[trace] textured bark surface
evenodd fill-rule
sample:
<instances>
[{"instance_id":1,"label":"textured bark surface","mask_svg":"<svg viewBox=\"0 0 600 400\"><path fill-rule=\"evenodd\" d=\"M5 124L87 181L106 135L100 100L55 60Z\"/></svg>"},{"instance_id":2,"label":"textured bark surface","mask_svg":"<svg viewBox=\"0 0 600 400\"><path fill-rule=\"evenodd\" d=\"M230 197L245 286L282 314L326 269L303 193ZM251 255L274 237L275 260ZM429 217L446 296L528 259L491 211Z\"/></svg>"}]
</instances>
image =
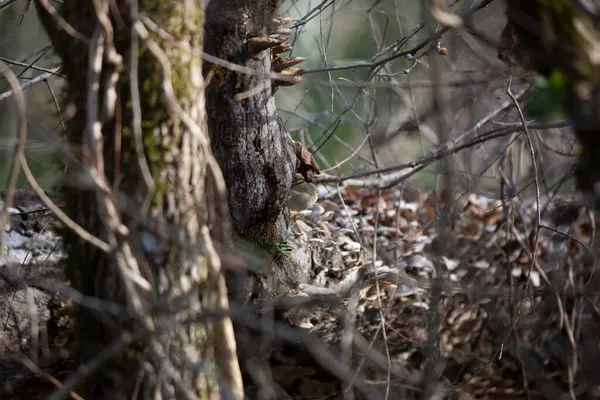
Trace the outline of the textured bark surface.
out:
<instances>
[{"instance_id":1,"label":"textured bark surface","mask_svg":"<svg viewBox=\"0 0 600 400\"><path fill-rule=\"evenodd\" d=\"M58 9L61 17L85 38L91 38L100 25L94 7L111 3L108 13L113 30L115 50L122 56L123 64L116 86L116 110L113 116L103 122L104 166L109 188L117 188L127 207L118 211L129 232L118 239L118 248L130 248L139 266L139 274L152 285L152 291L144 294L142 307L149 312L157 297L166 299L184 294L186 287L208 287L205 255L183 248L146 223L150 218L189 244L191 249L200 249L201 226L205 226L209 209L215 205L206 198L205 186L207 159L199 137L193 135L167 105L162 85L163 69L156 57L139 38L139 60L138 75L142 131L144 150L156 187L148 213L139 215L147 191L136 157L132 120L133 116L130 83L131 28L130 1L107 2L74 0L62 2ZM206 140L207 132L201 57L203 39L204 1L172 1L139 1L139 9L178 42L197 50L194 54L152 35L170 62L174 94L181 108L199 127ZM81 145L87 114L89 44L57 28L55 20L38 7L41 18L61 59L67 82L63 109L71 110L72 115L68 122L68 142L76 146ZM188 383L205 398L219 397L215 381L209 376L198 377L199 370L191 364L200 361L210 364L215 351L207 341L206 325L174 327L168 320L155 317L152 324L162 332L158 340L165 350L165 363L170 363L182 381ZM63 232L68 259L68 276L72 285L86 295L125 303L123 285L117 267L119 254L106 254L85 243L72 231ZM131 398L141 366L144 341L130 347L128 352L97 374L82 394L87 398ZM120 337L124 330L133 333L140 327L137 323L81 311L77 318L81 363L102 353L107 345ZM102 240L109 241L106 216L99 213L101 196L77 185L67 185L64 189L67 213L77 223ZM186 297L186 311L199 311L211 297L205 292L203 298L197 294ZM98 108L102 103L111 67L104 58ZM68 180L73 183L83 167L72 161ZM143 382L149 387L161 380L146 369ZM161 389L163 395L185 398L175 390L169 395L169 383L165 381ZM85 153L81 160L85 164L91 162Z\"/></svg>"},{"instance_id":2,"label":"textured bark surface","mask_svg":"<svg viewBox=\"0 0 600 400\"><path fill-rule=\"evenodd\" d=\"M65 1L58 7L59 14L84 40L57 28L56 20L38 7L45 26L62 61L67 83L63 108L70 112L68 142L78 148L86 149L82 133L89 129L89 57L93 35L98 36L100 21L96 13L97 5L113 4L105 10L114 38L105 38L122 58L122 65L112 65L109 57L103 57L97 115L105 115L102 105L107 96L111 74L117 72L115 112L102 120L103 170L108 188L119 188L119 216L127 227L127 234L115 234L105 210L106 195L75 184L65 186L66 210L72 219L97 237L116 246L116 254L107 254L92 247L70 230L63 232L68 260L68 276L73 286L85 294L126 304L128 288L122 281L120 250L130 249L139 265L139 274L153 286L142 305L148 313L158 297L168 299L186 294L186 290L205 290L214 283L207 275L205 257L193 250L202 248L199 231L208 221L213 236L226 247L230 237L228 223L230 216L237 233L265 242L290 242L286 201L296 163L293 145L277 119L270 78L271 60L269 50L250 55L247 38L266 36L278 11L274 1L250 0L211 1L206 11L205 30L202 1L139 1L139 10L173 38L152 32L150 36L162 49L170 67L173 90L180 107L212 141L212 149L223 171L228 191L228 213L224 209L224 201L214 194L216 185L207 169L207 158L199 138L194 136L165 99L163 66L139 38L137 75L144 151L156 187L147 214L139 215L147 190L135 151L133 101L130 85L131 75L131 18L128 1L107 2L97 1ZM174 327L169 317L152 319L153 326L166 330L158 342L169 351L164 355L185 382L191 382L204 399L219 395L213 376L202 376L194 363L229 362L212 358L220 349L208 339L212 333L217 337L221 331L217 322L208 331L205 325ZM134 389L140 366L139 359L149 347L142 340L97 375L83 393L88 398L129 398ZM121 335L123 330L135 331L138 322L95 315L82 310L77 319L81 362L90 360ZM295 245L291 259L275 254L265 263L269 272L259 279L259 292L273 296L284 295L307 278L310 259L305 252L306 244ZM255 72L248 74L201 63L203 44L207 53ZM70 183L76 183L83 164L94 164L93 156L83 151L80 157L70 159ZM215 299L201 291L202 296L186 296L185 311L197 312ZM150 388L157 378L145 371L144 382ZM205 76L211 76L210 85L204 90L202 67ZM187 249L172 241L173 237L186 240ZM163 395L184 398L174 390L171 394L163 389ZM235 95L253 92L241 101ZM195 49L193 55L178 44ZM227 382L235 379L222 371Z\"/></svg>"},{"instance_id":3,"label":"textured bark surface","mask_svg":"<svg viewBox=\"0 0 600 400\"><path fill-rule=\"evenodd\" d=\"M236 283L236 288L230 283L230 291L239 299L244 297L265 298L284 296L309 279L310 255L307 243L291 234L286 202L296 164L296 158L293 144L277 117L274 96L274 86L268 75L272 68L270 48L254 55L249 51L248 40L252 38L267 38L273 28L273 19L278 16L277 1L249 0L224 0L210 2L207 7L205 29L205 52L233 64L254 71L253 74L239 72L220 66L204 62L204 75L211 78L206 90L208 122L212 148L222 170L228 191L228 206L235 232L243 238L250 237L264 243L286 243L292 245L293 250L289 259L276 252L267 254L237 239L238 249L268 257L257 266L265 272L260 278L253 277L250 282ZM244 99L239 100L235 96L243 94Z\"/></svg>"},{"instance_id":4,"label":"textured bark surface","mask_svg":"<svg viewBox=\"0 0 600 400\"><path fill-rule=\"evenodd\" d=\"M221 67L205 64L205 75L210 71L215 71L207 88L207 112L213 150L222 169L228 187L229 199L228 203L234 226L239 233L248 233L260 240L271 242L286 241L287 223L284 211L287 194L291 185L295 162L292 144L277 121L275 103L269 78L264 76L270 72L271 62L268 49L255 58L249 54L247 40L251 37L260 37L268 34L268 25L278 13L272 1L250 0L224 0L210 2L207 8L205 51L226 61L249 68L263 75L253 75L231 71ZM254 91L254 95L242 100L236 100L234 95Z\"/></svg>"},{"instance_id":5,"label":"textured bark surface","mask_svg":"<svg viewBox=\"0 0 600 400\"><path fill-rule=\"evenodd\" d=\"M310 278L311 256L306 235L295 236L291 232L286 203L296 164L294 146L277 117L274 96L274 87L268 75L272 68L270 48L254 55L249 51L248 38L266 38L277 14L277 1L253 0L222 0L210 2L207 8L205 28L205 52L228 62L252 70L254 74L243 73L205 62L204 73L207 78L207 113L212 148L222 170L228 189L228 205L234 230L243 239L236 242L238 250L247 262L252 263L248 252L258 255L262 261L253 266L263 272L259 275L252 274L247 281L245 273L237 274L229 280L229 289L234 299L232 304L244 304L249 298L263 311L271 307L273 298L282 299ZM264 332L255 332L240 324L235 328L240 361L246 371L255 370L269 359L273 344L264 336ZM276 252L266 253L242 240L248 237L264 243L285 243L292 246L291 257L287 258ZM286 317L292 322L295 317L294 312L287 312ZM240 101L235 97L241 94L251 94ZM253 379L247 379L246 384L251 384Z\"/></svg>"}]
</instances>

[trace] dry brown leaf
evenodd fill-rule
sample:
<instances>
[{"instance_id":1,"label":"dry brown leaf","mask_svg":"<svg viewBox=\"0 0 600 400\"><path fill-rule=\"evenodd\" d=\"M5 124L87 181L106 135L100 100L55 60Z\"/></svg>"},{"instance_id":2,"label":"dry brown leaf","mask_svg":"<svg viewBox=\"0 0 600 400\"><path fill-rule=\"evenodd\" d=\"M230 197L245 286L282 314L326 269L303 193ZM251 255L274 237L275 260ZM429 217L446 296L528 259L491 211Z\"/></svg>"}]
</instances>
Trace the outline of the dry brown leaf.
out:
<instances>
[{"instance_id":1,"label":"dry brown leaf","mask_svg":"<svg viewBox=\"0 0 600 400\"><path fill-rule=\"evenodd\" d=\"M314 174L320 174L320 169L309 150L301 143L297 141L294 141L295 150L296 158L297 158L296 171L297 173L301 174L306 182L312 182Z\"/></svg>"}]
</instances>

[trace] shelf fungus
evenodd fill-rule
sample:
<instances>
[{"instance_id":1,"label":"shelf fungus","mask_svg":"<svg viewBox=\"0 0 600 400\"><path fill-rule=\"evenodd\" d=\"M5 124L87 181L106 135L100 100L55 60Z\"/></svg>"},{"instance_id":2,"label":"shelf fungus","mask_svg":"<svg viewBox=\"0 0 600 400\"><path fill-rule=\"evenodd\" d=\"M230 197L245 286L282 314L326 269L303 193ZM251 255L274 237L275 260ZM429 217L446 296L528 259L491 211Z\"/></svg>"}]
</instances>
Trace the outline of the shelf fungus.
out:
<instances>
[{"instance_id":1,"label":"shelf fungus","mask_svg":"<svg viewBox=\"0 0 600 400\"><path fill-rule=\"evenodd\" d=\"M285 41L279 38L273 38L266 36L260 37L253 37L248 39L248 50L250 55L256 58L262 59L266 53L264 51L271 48L282 45Z\"/></svg>"},{"instance_id":2,"label":"shelf fungus","mask_svg":"<svg viewBox=\"0 0 600 400\"><path fill-rule=\"evenodd\" d=\"M274 32L281 28L284 25L291 24L289 23L293 22L293 18L290 16L280 16L278 17L273 19L269 25L269 29Z\"/></svg>"},{"instance_id":3,"label":"shelf fungus","mask_svg":"<svg viewBox=\"0 0 600 400\"><path fill-rule=\"evenodd\" d=\"M304 57L283 57L278 54L273 57L271 67L272 72L280 72L285 69L292 67L306 60Z\"/></svg>"},{"instance_id":4,"label":"shelf fungus","mask_svg":"<svg viewBox=\"0 0 600 400\"><path fill-rule=\"evenodd\" d=\"M268 55L271 59L271 72L277 73L281 75L280 79L273 79L273 90L280 86L291 86L300 82L303 69L294 67L304 61L305 57L283 57L281 53L289 52L294 48L288 41L289 37L291 33L291 29L282 26L293 22L292 17L279 17L272 20L268 27L268 34L261 36L248 38L248 51L251 57L261 60Z\"/></svg>"},{"instance_id":5,"label":"shelf fungus","mask_svg":"<svg viewBox=\"0 0 600 400\"><path fill-rule=\"evenodd\" d=\"M273 83L277 86L291 86L296 84L300 82L302 73L304 70L300 68L294 68L290 68L284 69L279 72L283 77L285 79L275 79Z\"/></svg>"},{"instance_id":6,"label":"shelf fungus","mask_svg":"<svg viewBox=\"0 0 600 400\"><path fill-rule=\"evenodd\" d=\"M271 49L271 54L278 54L285 51L289 51L293 48L287 41L291 33L291 29L282 26L292 21L291 17L281 17L273 20L268 27L268 32L266 35L253 37L248 38L248 49L250 56L258 59L262 59L267 54L266 50Z\"/></svg>"}]
</instances>

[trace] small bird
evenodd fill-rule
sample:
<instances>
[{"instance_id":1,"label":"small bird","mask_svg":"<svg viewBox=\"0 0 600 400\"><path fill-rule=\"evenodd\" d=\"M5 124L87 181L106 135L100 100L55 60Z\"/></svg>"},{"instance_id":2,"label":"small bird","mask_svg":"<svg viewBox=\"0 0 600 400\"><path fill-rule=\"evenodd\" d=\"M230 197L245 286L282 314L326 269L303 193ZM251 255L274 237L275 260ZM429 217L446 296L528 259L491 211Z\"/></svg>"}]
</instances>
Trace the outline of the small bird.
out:
<instances>
[{"instance_id":1,"label":"small bird","mask_svg":"<svg viewBox=\"0 0 600 400\"><path fill-rule=\"evenodd\" d=\"M300 180L293 183L290 191L290 196L287 202L287 205L290 210L298 212L309 208L317 201L318 197L318 189L314 184L306 182L304 180Z\"/></svg>"}]
</instances>

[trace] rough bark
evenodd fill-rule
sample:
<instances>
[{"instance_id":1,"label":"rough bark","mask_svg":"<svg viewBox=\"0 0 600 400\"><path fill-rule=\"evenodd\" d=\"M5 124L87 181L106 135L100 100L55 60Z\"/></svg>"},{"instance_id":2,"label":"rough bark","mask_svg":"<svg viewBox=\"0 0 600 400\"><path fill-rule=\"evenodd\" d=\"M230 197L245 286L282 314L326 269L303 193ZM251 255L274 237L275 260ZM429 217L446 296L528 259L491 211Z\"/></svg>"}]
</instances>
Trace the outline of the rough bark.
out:
<instances>
[{"instance_id":1,"label":"rough bark","mask_svg":"<svg viewBox=\"0 0 600 400\"><path fill-rule=\"evenodd\" d=\"M132 1L65 0L57 10L60 16L78 35L68 34L47 11L48 1L37 0L38 10L59 57L67 80L63 109L71 114L68 123L68 142L82 151L81 157L69 159L69 184L64 187L67 214L78 224L112 247L108 253L93 247L69 229L63 233L68 257L68 276L72 285L86 295L125 304L131 315L118 317L95 314L80 308L77 320L80 362L87 362L106 351L106 346L122 338L123 331L141 337L133 343L126 343L125 352L116 352L113 362L89 379L82 393L86 398L131 398L137 384L149 395L155 386L162 395L171 398L189 398L192 392L204 398L220 398L215 372L207 371L216 363L224 380L234 392L239 390L241 382L235 374L235 354L221 354L226 350L210 335L227 336L231 328L221 320L208 324L176 324L170 312L148 317L156 305L177 298L188 315L210 306L227 307L222 279L210 273L210 248L205 240L207 216L220 200L217 191L207 194L207 179L212 190L218 187L219 172L207 167L209 154L201 55L203 42L204 2L188 0L139 1L139 10L173 38L169 40L153 32L149 37L160 49L152 52L138 30L138 50L132 47ZM131 79L138 80L143 151L155 184L146 213L143 207L148 191L135 148L134 101ZM94 46L103 51L97 103L90 103L90 59ZM101 151L90 154L89 139L84 133L90 130L90 113L99 114ZM170 105L164 83L165 63L161 64L160 53L170 66L173 94L179 108ZM112 194L108 195L90 182L89 169L97 174ZM142 289L128 280L124 272L138 275L150 285L150 289ZM227 230L227 220L221 220L212 230ZM137 73L131 67L132 55L139 57ZM112 78L117 79L111 92Z\"/></svg>"},{"instance_id":2,"label":"rough bark","mask_svg":"<svg viewBox=\"0 0 600 400\"><path fill-rule=\"evenodd\" d=\"M207 107L212 146L222 168L229 192L229 206L235 228L241 232L247 232L265 241L282 241L287 228L284 214L285 200L290 187L295 166L293 148L286 134L279 126L276 115L276 109L269 77L271 62L269 51L253 56L248 51L248 38L268 35L268 25L277 15L275 1L247 0L227 0L208 4L207 11L205 51L224 60L256 71L260 75L252 75L228 70L222 67L205 65L205 71L216 71L207 88ZM242 100L236 100L235 95L255 90L258 88L265 88Z\"/></svg>"},{"instance_id":3,"label":"rough bark","mask_svg":"<svg viewBox=\"0 0 600 400\"><path fill-rule=\"evenodd\" d=\"M293 143L277 117L274 97L275 85L268 75L272 69L273 48L256 52L247 44L251 38L266 38L278 28L273 22L277 16L279 1L255 0L223 0L209 2L205 27L205 52L233 64L255 72L251 73L237 71L221 66L205 62L204 75L211 78L206 90L208 122L213 151L220 164L228 190L228 206L235 232L243 238L250 237L264 243L290 243L294 249L291 259L282 256L276 252L268 256L266 272L268 279L259 281L253 293L265 291L269 297L287 294L300 283L307 280L309 263L306 244L294 243L290 233L286 202L296 164L296 158ZM237 95L244 95L242 100Z\"/></svg>"},{"instance_id":4,"label":"rough bark","mask_svg":"<svg viewBox=\"0 0 600 400\"><path fill-rule=\"evenodd\" d=\"M204 62L204 73L208 80L206 93L208 122L212 148L222 170L228 191L228 208L231 216L237 250L247 264L254 263L252 271L261 270L260 274L251 273L248 280L245 272L231 275L228 285L233 298L232 304L246 304L250 298L262 312L269 312L271 305L291 294L299 285L310 280L311 255L305 235L296 236L292 234L286 203L294 172L303 172L306 176L318 170L309 153L309 160L297 158L294 145L277 116L274 95L278 81L269 78L270 71L293 73L294 69L285 70L288 65L293 65L302 59L282 57L278 54L288 48L287 43L261 50L255 40L266 42L277 35L278 26L282 20L274 21L278 16L278 0L223 0L209 2L205 27L205 52L229 63L236 64L236 68ZM265 332L256 332L240 324L235 327L240 361L245 371L255 371L265 366L274 347ZM262 244L285 244L290 252L287 257L276 251L263 251ZM285 311L285 317L292 322L297 318L294 311ZM250 373L251 381L257 375Z\"/></svg>"}]
</instances>

